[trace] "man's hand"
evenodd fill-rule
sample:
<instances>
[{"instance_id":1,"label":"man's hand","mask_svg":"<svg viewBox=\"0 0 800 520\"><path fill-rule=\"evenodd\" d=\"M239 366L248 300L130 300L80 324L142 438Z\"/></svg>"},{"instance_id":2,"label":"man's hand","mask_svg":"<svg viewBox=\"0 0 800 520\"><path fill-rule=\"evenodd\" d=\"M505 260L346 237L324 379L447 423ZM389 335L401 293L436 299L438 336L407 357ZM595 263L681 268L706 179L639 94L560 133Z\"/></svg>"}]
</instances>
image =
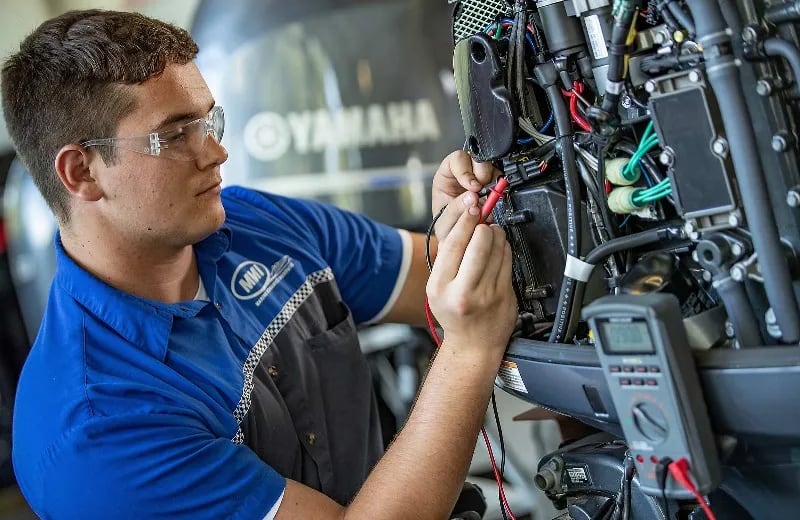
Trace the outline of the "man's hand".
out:
<instances>
[{"instance_id":1,"label":"man's hand","mask_svg":"<svg viewBox=\"0 0 800 520\"><path fill-rule=\"evenodd\" d=\"M501 173L489 162L482 163L474 161L468 153L459 150L450 154L443 160L434 177L432 191L432 212L435 216L446 203L447 208L437 222L434 231L439 241L443 241L463 211L466 207L478 205L478 193L482 187L488 184Z\"/></svg>"},{"instance_id":2,"label":"man's hand","mask_svg":"<svg viewBox=\"0 0 800 520\"><path fill-rule=\"evenodd\" d=\"M439 244L439 252L427 285L427 293L431 309L445 332L445 342L461 351L477 351L485 354L488 348L492 353L502 354L513 330L517 315L516 298L512 289L511 272L511 251L503 230L499 226L479 224L480 212L476 205L466 209L462 207L460 215L445 240Z\"/></svg>"}]
</instances>

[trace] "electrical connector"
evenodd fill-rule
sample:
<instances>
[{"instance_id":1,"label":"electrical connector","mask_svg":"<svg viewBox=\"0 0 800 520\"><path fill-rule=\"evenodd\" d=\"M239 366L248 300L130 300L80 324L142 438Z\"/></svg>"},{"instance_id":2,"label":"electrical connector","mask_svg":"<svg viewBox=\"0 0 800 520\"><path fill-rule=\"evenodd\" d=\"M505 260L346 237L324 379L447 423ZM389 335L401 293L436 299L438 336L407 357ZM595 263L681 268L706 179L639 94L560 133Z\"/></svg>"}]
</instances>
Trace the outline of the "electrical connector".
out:
<instances>
[{"instance_id":1,"label":"electrical connector","mask_svg":"<svg viewBox=\"0 0 800 520\"><path fill-rule=\"evenodd\" d=\"M716 520L715 516L704 498L697 489L691 478L689 463L686 458L681 458L676 461L672 462L668 467L670 475L685 489L691 493L695 497L706 516L708 520Z\"/></svg>"}]
</instances>

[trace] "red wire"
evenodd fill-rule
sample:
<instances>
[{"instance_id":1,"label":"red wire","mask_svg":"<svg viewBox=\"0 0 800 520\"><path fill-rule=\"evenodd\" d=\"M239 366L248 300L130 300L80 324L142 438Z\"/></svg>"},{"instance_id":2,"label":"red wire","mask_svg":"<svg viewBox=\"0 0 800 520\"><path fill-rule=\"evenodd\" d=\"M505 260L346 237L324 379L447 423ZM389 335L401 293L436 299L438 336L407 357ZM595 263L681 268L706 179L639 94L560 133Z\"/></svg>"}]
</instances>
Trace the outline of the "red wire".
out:
<instances>
[{"instance_id":1,"label":"red wire","mask_svg":"<svg viewBox=\"0 0 800 520\"><path fill-rule=\"evenodd\" d=\"M505 494L501 476L497 467L490 441L489 442L488 434L485 427L481 427L481 431L490 459L495 479L497 483L501 498L502 505L509 516L511 520L517 520L511 509Z\"/></svg>"},{"instance_id":2,"label":"red wire","mask_svg":"<svg viewBox=\"0 0 800 520\"><path fill-rule=\"evenodd\" d=\"M571 116L574 122L583 130L587 132L591 132L591 127L587 120L578 112L578 97L571 93L569 94L570 100L569 107ZM580 95L583 91L583 84L577 81L573 82L573 89Z\"/></svg>"},{"instance_id":3,"label":"red wire","mask_svg":"<svg viewBox=\"0 0 800 520\"><path fill-rule=\"evenodd\" d=\"M699 492L691 480L689 466L688 462L685 458L681 458L669 465L669 471L673 478L692 494L700 505L708 520L716 520L716 517L704 498Z\"/></svg>"},{"instance_id":4,"label":"red wire","mask_svg":"<svg viewBox=\"0 0 800 520\"><path fill-rule=\"evenodd\" d=\"M505 495L502 479L496 463L486 429L482 426L481 431L490 459L491 464L495 479L497 483L501 499L501 504L507 513L511 520L516 520ZM425 308L426 316L430 332L438 349L442 342L435 327L434 319L427 297L425 300Z\"/></svg>"},{"instance_id":5,"label":"red wire","mask_svg":"<svg viewBox=\"0 0 800 520\"><path fill-rule=\"evenodd\" d=\"M426 317L429 329L438 349L442 342L435 327L435 323L433 315L427 298L426 296L425 303L425 309Z\"/></svg>"}]
</instances>

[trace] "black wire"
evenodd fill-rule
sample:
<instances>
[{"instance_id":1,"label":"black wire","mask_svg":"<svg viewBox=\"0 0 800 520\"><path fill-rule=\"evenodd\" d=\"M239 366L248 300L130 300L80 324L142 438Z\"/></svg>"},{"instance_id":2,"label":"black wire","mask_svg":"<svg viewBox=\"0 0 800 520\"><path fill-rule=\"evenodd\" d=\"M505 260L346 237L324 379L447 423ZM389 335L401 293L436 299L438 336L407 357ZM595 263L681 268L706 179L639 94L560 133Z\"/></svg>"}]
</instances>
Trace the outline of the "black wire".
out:
<instances>
[{"instance_id":1,"label":"black wire","mask_svg":"<svg viewBox=\"0 0 800 520\"><path fill-rule=\"evenodd\" d=\"M673 461L668 457L664 457L657 463L655 470L658 483L660 490L665 512L665 519L670 520L669 503L666 496L666 484L669 466Z\"/></svg>"},{"instance_id":2,"label":"black wire","mask_svg":"<svg viewBox=\"0 0 800 520\"><path fill-rule=\"evenodd\" d=\"M441 217L447 206L446 203L433 218L427 230L426 235L426 261L429 272L432 271L432 264L430 256L430 239L433 232L434 227L439 218Z\"/></svg>"},{"instance_id":3,"label":"black wire","mask_svg":"<svg viewBox=\"0 0 800 520\"><path fill-rule=\"evenodd\" d=\"M505 450L504 439L498 411L494 389L492 389L491 401L495 422L498 432L501 459L500 472L501 481L503 480L505 463ZM504 520L508 520L507 514L503 503L502 494L498 486L498 499L500 503L500 509Z\"/></svg>"}]
</instances>

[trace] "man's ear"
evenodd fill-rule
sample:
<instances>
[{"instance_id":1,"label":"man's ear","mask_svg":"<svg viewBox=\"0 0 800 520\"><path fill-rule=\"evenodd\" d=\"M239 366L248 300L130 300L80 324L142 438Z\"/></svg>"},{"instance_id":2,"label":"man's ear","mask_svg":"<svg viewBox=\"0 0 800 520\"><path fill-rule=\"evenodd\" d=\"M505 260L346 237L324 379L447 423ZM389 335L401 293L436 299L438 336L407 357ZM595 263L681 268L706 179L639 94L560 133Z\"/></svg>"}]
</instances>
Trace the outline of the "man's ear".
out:
<instances>
[{"instance_id":1,"label":"man's ear","mask_svg":"<svg viewBox=\"0 0 800 520\"><path fill-rule=\"evenodd\" d=\"M62 183L73 196L85 201L95 201L100 199L103 193L92 173L90 167L92 156L85 148L75 144L70 144L62 147L55 159L55 169Z\"/></svg>"}]
</instances>

